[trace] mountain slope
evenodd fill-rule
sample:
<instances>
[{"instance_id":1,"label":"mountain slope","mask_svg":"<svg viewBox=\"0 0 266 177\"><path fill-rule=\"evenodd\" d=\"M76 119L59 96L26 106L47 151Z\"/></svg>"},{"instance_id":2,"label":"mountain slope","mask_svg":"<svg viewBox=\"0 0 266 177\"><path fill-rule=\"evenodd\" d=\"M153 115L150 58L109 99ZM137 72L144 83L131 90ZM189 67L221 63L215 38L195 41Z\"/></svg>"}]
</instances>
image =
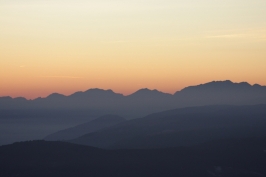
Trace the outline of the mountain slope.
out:
<instances>
[{"instance_id":1,"label":"mountain slope","mask_svg":"<svg viewBox=\"0 0 266 177\"><path fill-rule=\"evenodd\" d=\"M172 147L195 144L219 138L245 137L254 136L266 136L266 105L254 105L250 106L209 106L197 107L183 108L157 113L149 115L143 118L136 119L125 122L113 127L108 128L101 131L87 134L70 141L74 143L105 148L139 148Z\"/></svg>"},{"instance_id":2,"label":"mountain slope","mask_svg":"<svg viewBox=\"0 0 266 177\"><path fill-rule=\"evenodd\" d=\"M89 122L70 128L59 131L49 135L43 139L52 141L51 140L55 141L60 140L68 140L76 138L85 134L93 132L98 131L107 127L109 127L120 123L125 121L127 120L119 116L113 115L106 115L98 118Z\"/></svg>"}]
</instances>

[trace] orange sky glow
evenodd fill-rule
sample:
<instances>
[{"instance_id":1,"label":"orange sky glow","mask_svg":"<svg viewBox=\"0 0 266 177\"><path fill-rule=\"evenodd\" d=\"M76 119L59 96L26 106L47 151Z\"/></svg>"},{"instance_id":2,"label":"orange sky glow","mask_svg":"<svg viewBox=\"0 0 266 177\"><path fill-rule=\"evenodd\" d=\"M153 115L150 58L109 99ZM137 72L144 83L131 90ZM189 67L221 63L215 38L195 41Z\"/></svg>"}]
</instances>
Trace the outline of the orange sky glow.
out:
<instances>
[{"instance_id":1,"label":"orange sky glow","mask_svg":"<svg viewBox=\"0 0 266 177\"><path fill-rule=\"evenodd\" d=\"M266 0L245 1L237 0L233 1L225 0L221 1L205 0L194 1L154 0L118 1L112 2L105 0L92 1L78 0L64 0L46 1L42 0L8 1L2 0L0 6L0 96L23 97L30 99L47 96L52 93L56 92L68 95L78 91L83 91L93 88L111 89L115 92L127 95L132 93L141 88L155 89L169 93L173 93L187 86L200 84L216 80L230 80L234 82L240 82L244 81L254 84L266 85Z\"/></svg>"}]
</instances>

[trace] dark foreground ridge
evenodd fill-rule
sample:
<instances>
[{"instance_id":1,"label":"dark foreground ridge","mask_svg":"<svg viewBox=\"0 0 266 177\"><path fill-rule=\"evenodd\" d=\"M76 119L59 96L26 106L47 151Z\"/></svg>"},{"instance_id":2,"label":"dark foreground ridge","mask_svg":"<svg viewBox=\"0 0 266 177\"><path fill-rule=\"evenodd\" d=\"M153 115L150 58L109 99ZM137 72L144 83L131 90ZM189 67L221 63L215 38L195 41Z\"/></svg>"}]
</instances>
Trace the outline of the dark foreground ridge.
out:
<instances>
[{"instance_id":1,"label":"dark foreground ridge","mask_svg":"<svg viewBox=\"0 0 266 177\"><path fill-rule=\"evenodd\" d=\"M175 176L190 177L211 177L215 176L226 177L264 177L266 174L266 137L262 138L234 139L218 140L188 148L184 147L161 149L123 150L104 150L96 148L62 142L57 142L35 141L16 143L0 147L0 176L7 177L13 177L17 176L24 177L77 177L83 177L87 176L100 177L145 177L149 176L156 177L160 177L164 176L169 177Z\"/></svg>"}]
</instances>

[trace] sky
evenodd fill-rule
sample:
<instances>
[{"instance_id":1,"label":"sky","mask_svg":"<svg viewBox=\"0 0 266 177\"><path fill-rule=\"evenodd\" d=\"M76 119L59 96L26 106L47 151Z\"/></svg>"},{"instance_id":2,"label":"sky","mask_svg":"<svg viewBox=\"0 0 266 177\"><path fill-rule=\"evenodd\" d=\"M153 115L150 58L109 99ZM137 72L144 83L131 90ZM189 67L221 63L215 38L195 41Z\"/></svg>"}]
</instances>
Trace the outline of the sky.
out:
<instances>
[{"instance_id":1,"label":"sky","mask_svg":"<svg viewBox=\"0 0 266 177\"><path fill-rule=\"evenodd\" d=\"M116 92L127 95L141 88L157 89L164 92L171 93L190 85L195 85L216 80L230 80L234 82L240 82L244 81L254 84L266 85L266 0L260 0L109 0L0 0L0 96L25 97L31 99L38 97L44 97L52 93L56 92L68 95L76 91L83 91L93 88L111 89Z\"/></svg>"}]
</instances>

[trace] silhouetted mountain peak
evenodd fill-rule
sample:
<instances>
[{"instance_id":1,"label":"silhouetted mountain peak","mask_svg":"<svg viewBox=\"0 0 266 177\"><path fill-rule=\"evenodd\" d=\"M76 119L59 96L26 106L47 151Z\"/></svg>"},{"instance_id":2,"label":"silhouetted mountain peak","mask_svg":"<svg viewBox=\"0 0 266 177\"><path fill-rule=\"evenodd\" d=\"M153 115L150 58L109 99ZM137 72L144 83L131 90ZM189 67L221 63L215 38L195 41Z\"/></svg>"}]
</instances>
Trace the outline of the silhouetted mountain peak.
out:
<instances>
[{"instance_id":1,"label":"silhouetted mountain peak","mask_svg":"<svg viewBox=\"0 0 266 177\"><path fill-rule=\"evenodd\" d=\"M57 93L53 93L48 96L45 98L60 98L65 97L65 95Z\"/></svg>"},{"instance_id":2,"label":"silhouetted mountain peak","mask_svg":"<svg viewBox=\"0 0 266 177\"><path fill-rule=\"evenodd\" d=\"M235 83L229 80L224 80L226 81L214 81L203 84L198 85L194 86L190 86L183 89L179 92L197 91L204 90L210 90L217 91L225 89L225 90L232 89L241 89L250 88L252 87L249 83L245 82ZM177 91L176 93L178 93Z\"/></svg>"},{"instance_id":3,"label":"silhouetted mountain peak","mask_svg":"<svg viewBox=\"0 0 266 177\"><path fill-rule=\"evenodd\" d=\"M21 101L27 101L27 99L23 97L17 97L15 98L14 99L14 100Z\"/></svg>"},{"instance_id":4,"label":"silhouetted mountain peak","mask_svg":"<svg viewBox=\"0 0 266 177\"><path fill-rule=\"evenodd\" d=\"M253 87L262 87L262 86L258 84L254 84Z\"/></svg>"},{"instance_id":5,"label":"silhouetted mountain peak","mask_svg":"<svg viewBox=\"0 0 266 177\"><path fill-rule=\"evenodd\" d=\"M106 90L97 88L93 88L89 89L83 93L104 93L102 92L109 93L115 93L110 89Z\"/></svg>"},{"instance_id":6,"label":"silhouetted mountain peak","mask_svg":"<svg viewBox=\"0 0 266 177\"><path fill-rule=\"evenodd\" d=\"M199 84L201 85L205 85L214 86L216 85L221 86L252 86L247 82L243 82L235 83L229 80L224 80L226 81L214 81L203 84Z\"/></svg>"},{"instance_id":7,"label":"silhouetted mountain peak","mask_svg":"<svg viewBox=\"0 0 266 177\"><path fill-rule=\"evenodd\" d=\"M169 95L171 94L164 93L160 91L159 91L156 89L152 90L147 88L143 88L139 90L128 96L149 96L164 95Z\"/></svg>"},{"instance_id":8,"label":"silhouetted mountain peak","mask_svg":"<svg viewBox=\"0 0 266 177\"><path fill-rule=\"evenodd\" d=\"M198 85L201 86L221 86L222 85L227 86L235 84L234 82L233 84L233 82L229 80L224 80L226 81L215 81L209 82L202 84Z\"/></svg>"},{"instance_id":9,"label":"silhouetted mountain peak","mask_svg":"<svg viewBox=\"0 0 266 177\"><path fill-rule=\"evenodd\" d=\"M153 90L147 88L143 88L138 90L134 93L143 93L156 92L158 93L159 91L155 89Z\"/></svg>"},{"instance_id":10,"label":"silhouetted mountain peak","mask_svg":"<svg viewBox=\"0 0 266 177\"><path fill-rule=\"evenodd\" d=\"M250 87L251 85L249 83L245 82L241 82L238 84L242 86L246 86Z\"/></svg>"},{"instance_id":11,"label":"silhouetted mountain peak","mask_svg":"<svg viewBox=\"0 0 266 177\"><path fill-rule=\"evenodd\" d=\"M93 88L88 90L87 90L83 92L82 91L78 92L76 92L73 94L69 96L74 97L80 97L95 96L104 96L102 97L107 96L122 96L122 94L116 93L114 92L110 89L106 90L97 88Z\"/></svg>"},{"instance_id":12,"label":"silhouetted mountain peak","mask_svg":"<svg viewBox=\"0 0 266 177\"><path fill-rule=\"evenodd\" d=\"M9 96L2 96L4 97L0 97L2 100L12 100L13 98Z\"/></svg>"},{"instance_id":13,"label":"silhouetted mountain peak","mask_svg":"<svg viewBox=\"0 0 266 177\"><path fill-rule=\"evenodd\" d=\"M222 81L213 81L202 84L199 85L203 85L216 84L232 84L234 83L230 80L226 80Z\"/></svg>"}]
</instances>

